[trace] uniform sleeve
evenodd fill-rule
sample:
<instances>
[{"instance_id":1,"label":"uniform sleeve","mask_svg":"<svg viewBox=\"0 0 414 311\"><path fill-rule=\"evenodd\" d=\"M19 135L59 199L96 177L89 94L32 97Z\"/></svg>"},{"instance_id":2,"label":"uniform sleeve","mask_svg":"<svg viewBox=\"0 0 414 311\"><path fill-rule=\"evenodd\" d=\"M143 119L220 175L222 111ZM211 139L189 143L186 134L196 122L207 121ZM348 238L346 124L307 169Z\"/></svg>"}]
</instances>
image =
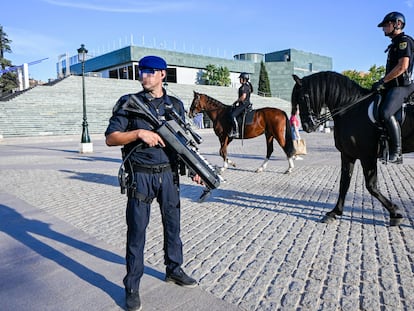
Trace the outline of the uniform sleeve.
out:
<instances>
[{"instance_id":1,"label":"uniform sleeve","mask_svg":"<svg viewBox=\"0 0 414 311\"><path fill-rule=\"evenodd\" d=\"M105 136L107 136L112 133L115 132L120 131L118 132L123 132L127 131L129 120L128 121L128 116L126 111L122 109L122 106L125 101L125 97L121 97L117 102L115 106L114 105L113 113L110 119L109 118L109 123L107 128L105 132Z\"/></svg>"},{"instance_id":2,"label":"uniform sleeve","mask_svg":"<svg viewBox=\"0 0 414 311\"><path fill-rule=\"evenodd\" d=\"M250 92L250 86L248 84L244 84L243 86L242 93L244 93L249 94Z\"/></svg>"},{"instance_id":3,"label":"uniform sleeve","mask_svg":"<svg viewBox=\"0 0 414 311\"><path fill-rule=\"evenodd\" d=\"M399 43L397 48L398 58L399 59L403 57L409 57L411 58L413 54L413 44L412 39L411 41L409 37L404 36Z\"/></svg>"}]
</instances>

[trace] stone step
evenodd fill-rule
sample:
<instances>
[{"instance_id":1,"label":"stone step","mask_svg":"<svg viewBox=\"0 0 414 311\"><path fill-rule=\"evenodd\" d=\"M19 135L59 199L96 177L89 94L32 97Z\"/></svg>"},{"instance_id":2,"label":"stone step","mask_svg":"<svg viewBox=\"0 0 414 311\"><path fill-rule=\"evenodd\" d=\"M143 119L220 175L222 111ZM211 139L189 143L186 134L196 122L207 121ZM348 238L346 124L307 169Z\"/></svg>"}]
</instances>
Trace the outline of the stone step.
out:
<instances>
[{"instance_id":1,"label":"stone step","mask_svg":"<svg viewBox=\"0 0 414 311\"><path fill-rule=\"evenodd\" d=\"M51 86L45 85L35 87L15 97L8 101L0 102L0 137L18 137L48 135L75 135L80 133L82 128L83 110L82 76L70 76ZM103 134L107 126L114 104L123 94L135 93L142 89L138 81L109 79L93 77L85 77L85 93L88 127L90 134ZM193 91L206 94L228 105L232 104L237 96L237 88L200 85L186 85L169 83L166 86L168 93L181 99L188 111L193 99ZM267 98L252 94L251 100L255 109L266 107L276 107L290 113L290 103L278 98Z\"/></svg>"}]
</instances>

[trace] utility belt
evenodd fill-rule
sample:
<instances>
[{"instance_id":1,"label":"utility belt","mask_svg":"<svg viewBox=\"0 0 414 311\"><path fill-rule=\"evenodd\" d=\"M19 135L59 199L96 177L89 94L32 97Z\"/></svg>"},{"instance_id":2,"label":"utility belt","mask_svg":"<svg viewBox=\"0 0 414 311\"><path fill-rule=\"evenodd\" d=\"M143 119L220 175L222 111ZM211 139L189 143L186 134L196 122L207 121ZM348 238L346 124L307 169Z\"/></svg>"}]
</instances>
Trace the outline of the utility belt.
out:
<instances>
[{"instance_id":1,"label":"utility belt","mask_svg":"<svg viewBox=\"0 0 414 311\"><path fill-rule=\"evenodd\" d=\"M406 78L400 77L398 77L394 79L386 83L385 82L385 87L389 89L390 88L397 87L410 86L413 82L413 80L405 77Z\"/></svg>"},{"instance_id":2,"label":"utility belt","mask_svg":"<svg viewBox=\"0 0 414 311\"><path fill-rule=\"evenodd\" d=\"M167 172L172 170L170 164L150 165L137 164L133 164L132 168L135 173L139 173L154 174Z\"/></svg>"},{"instance_id":3,"label":"utility belt","mask_svg":"<svg viewBox=\"0 0 414 311\"><path fill-rule=\"evenodd\" d=\"M404 79L403 84L402 82L402 86L410 86L413 82L413 81L408 79Z\"/></svg>"},{"instance_id":4,"label":"utility belt","mask_svg":"<svg viewBox=\"0 0 414 311\"><path fill-rule=\"evenodd\" d=\"M172 171L171 164L149 165L137 164L133 164L132 167L134 173L154 174ZM128 188L128 197L131 197L148 204L151 204L154 198L155 197L149 197L141 193L133 186Z\"/></svg>"}]
</instances>

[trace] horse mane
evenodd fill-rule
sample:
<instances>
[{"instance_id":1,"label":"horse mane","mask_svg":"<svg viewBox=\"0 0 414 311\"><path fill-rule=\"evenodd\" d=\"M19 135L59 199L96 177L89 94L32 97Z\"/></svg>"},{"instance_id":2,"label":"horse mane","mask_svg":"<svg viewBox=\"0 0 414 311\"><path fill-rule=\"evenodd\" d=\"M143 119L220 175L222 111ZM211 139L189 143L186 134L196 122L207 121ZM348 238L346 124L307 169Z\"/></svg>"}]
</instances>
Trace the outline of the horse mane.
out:
<instances>
[{"instance_id":1,"label":"horse mane","mask_svg":"<svg viewBox=\"0 0 414 311\"><path fill-rule=\"evenodd\" d=\"M321 106L325 103L331 107L328 108L333 109L338 108L349 104L355 102L364 95L368 94L370 90L362 87L357 83L346 76L332 71L322 71L302 78L302 85L310 97L310 100L320 112Z\"/></svg>"},{"instance_id":2,"label":"horse mane","mask_svg":"<svg viewBox=\"0 0 414 311\"><path fill-rule=\"evenodd\" d=\"M232 106L228 105L227 105L216 99L206 94L200 93L195 93L201 96L205 96L206 97L208 102L215 106L217 109L217 107L222 108L229 108Z\"/></svg>"}]
</instances>

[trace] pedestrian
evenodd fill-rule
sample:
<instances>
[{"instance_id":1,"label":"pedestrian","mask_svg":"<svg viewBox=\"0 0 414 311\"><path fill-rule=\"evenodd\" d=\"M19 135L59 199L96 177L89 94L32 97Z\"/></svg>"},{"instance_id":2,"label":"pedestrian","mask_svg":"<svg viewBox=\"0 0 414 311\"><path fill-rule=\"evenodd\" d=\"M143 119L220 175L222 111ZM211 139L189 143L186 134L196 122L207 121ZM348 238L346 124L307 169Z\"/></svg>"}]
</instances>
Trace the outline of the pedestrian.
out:
<instances>
[{"instance_id":1,"label":"pedestrian","mask_svg":"<svg viewBox=\"0 0 414 311\"><path fill-rule=\"evenodd\" d=\"M297 145L298 143L301 138L299 131L300 125L299 118L298 120L299 112L299 111L297 107L293 107L291 112L291 116L289 121L290 123L292 134L292 138L295 144L295 140ZM303 160L303 158L298 155L295 154L293 157L294 160Z\"/></svg>"},{"instance_id":2,"label":"pedestrian","mask_svg":"<svg viewBox=\"0 0 414 311\"><path fill-rule=\"evenodd\" d=\"M128 177L126 217L127 226L126 267L127 273L123 280L126 294L126 304L127 310L141 310L141 303L139 293L140 281L144 271L144 250L146 230L150 217L150 208L152 202L155 198L160 207L164 236L164 260L166 267L165 280L186 287L193 287L197 286L197 281L186 274L181 267L183 263L183 247L180 235L180 209L179 180L180 162L176 153L171 148L166 148L163 140L146 120L123 109L123 105L127 102L129 95L124 95L116 103L105 134L107 146L123 146L123 155L128 155L125 166L131 169ZM184 119L185 110L182 102L176 98L168 95L163 87L163 80L166 76L167 65L165 60L157 56L145 56L139 62L139 77L143 90L135 94L159 120L169 119L166 110L173 108ZM196 183L201 183L200 177L197 175L192 178Z\"/></svg>"},{"instance_id":3,"label":"pedestrian","mask_svg":"<svg viewBox=\"0 0 414 311\"><path fill-rule=\"evenodd\" d=\"M201 112L197 113L194 117L194 122L196 126L200 129L203 129L204 128L203 119L203 114L204 113Z\"/></svg>"},{"instance_id":4,"label":"pedestrian","mask_svg":"<svg viewBox=\"0 0 414 311\"><path fill-rule=\"evenodd\" d=\"M385 16L383 20L378 25L384 31L384 35L391 38L391 42L386 51L388 53L385 76L373 85L372 89L383 93L383 100L380 106L380 117L388 132L390 142L389 147L389 162L399 164L403 162L402 155L401 131L399 122L396 120L395 115L401 108L405 98L409 96L414 90L414 84L412 79L412 75L414 59L414 39L403 32L406 22L404 15L398 12L391 12Z\"/></svg>"},{"instance_id":5,"label":"pedestrian","mask_svg":"<svg viewBox=\"0 0 414 311\"><path fill-rule=\"evenodd\" d=\"M239 131L238 126L237 117L248 109L251 109L252 105L250 101L250 96L253 91L253 87L249 80L249 74L243 71L239 76L239 80L241 84L238 91L238 97L237 101L233 104L233 108L231 113L231 117L233 122L233 126L232 131L229 135L231 137L239 137Z\"/></svg>"}]
</instances>

